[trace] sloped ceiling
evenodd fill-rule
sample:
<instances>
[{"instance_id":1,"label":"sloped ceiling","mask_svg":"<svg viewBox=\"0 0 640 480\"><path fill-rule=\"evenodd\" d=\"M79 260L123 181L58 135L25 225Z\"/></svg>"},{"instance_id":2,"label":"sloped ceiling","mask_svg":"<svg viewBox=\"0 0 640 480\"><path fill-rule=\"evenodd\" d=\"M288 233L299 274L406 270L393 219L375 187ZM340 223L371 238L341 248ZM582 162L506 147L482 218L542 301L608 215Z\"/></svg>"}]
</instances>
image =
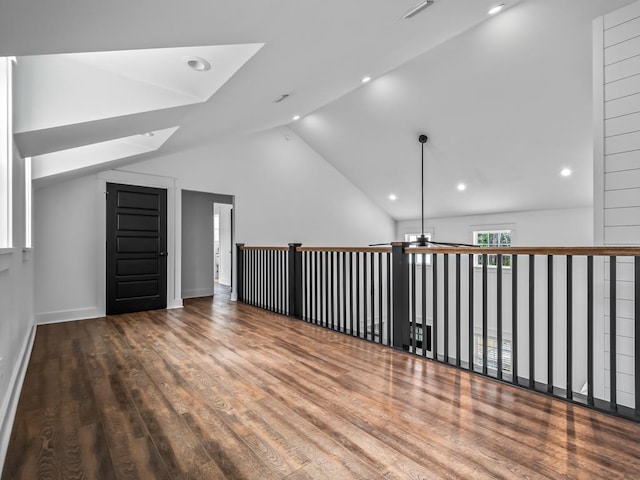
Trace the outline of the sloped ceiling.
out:
<instances>
[{"instance_id":1,"label":"sloped ceiling","mask_svg":"<svg viewBox=\"0 0 640 480\"><path fill-rule=\"evenodd\" d=\"M237 45L264 45L206 101L197 103L198 92L175 89L160 74L144 94L160 91L175 100L148 112L115 111L81 123L40 122L24 128L15 137L22 154L43 154L147 132L180 127L158 150L174 153L200 147L223 138L287 125L395 219L419 217L419 133L427 133L428 215L444 215L590 204L591 20L634 0L505 0L506 10L493 18L486 13L496 0L441 0L408 21L400 18L417 0L362 0L310 2L295 0L248 0L241 2L226 0L76 2L72 0L49 2L25 0L0 4L0 55L27 57L65 54L134 51ZM109 70L75 58L75 67L89 75L100 71L116 85L123 78L137 83L147 70L141 62L138 73L124 74L120 60ZM577 172L568 183L557 178L558 167L567 165ZM38 110L33 96L27 95L18 108ZM460 181L469 184L462 196L450 189ZM134 160L153 159L154 152L135 156ZM286 101L274 104L273 100L282 94L291 94ZM367 86L359 82L366 74L374 78ZM73 117L64 102L59 113ZM388 193L398 194L397 202L388 202ZM301 122L291 123L294 114L302 115Z\"/></svg>"}]
</instances>

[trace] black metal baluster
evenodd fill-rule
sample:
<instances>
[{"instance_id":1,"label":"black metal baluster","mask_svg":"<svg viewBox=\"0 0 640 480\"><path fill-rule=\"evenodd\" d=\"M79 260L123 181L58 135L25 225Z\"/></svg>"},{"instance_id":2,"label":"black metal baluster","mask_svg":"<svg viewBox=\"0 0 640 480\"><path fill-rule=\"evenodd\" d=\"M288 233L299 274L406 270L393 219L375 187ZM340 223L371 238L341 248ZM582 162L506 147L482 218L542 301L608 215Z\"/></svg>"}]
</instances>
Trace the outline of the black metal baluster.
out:
<instances>
[{"instance_id":1,"label":"black metal baluster","mask_svg":"<svg viewBox=\"0 0 640 480\"><path fill-rule=\"evenodd\" d=\"M469 303L468 307L469 311L468 320L469 324L468 333L468 340L469 362L468 369L475 372L474 361L474 339L475 335L474 316L474 254L469 254L468 276L469 290Z\"/></svg>"},{"instance_id":2,"label":"black metal baluster","mask_svg":"<svg viewBox=\"0 0 640 480\"><path fill-rule=\"evenodd\" d=\"M327 252L320 252L321 270L321 308L320 325L327 327L328 303L328 286L327 261Z\"/></svg>"},{"instance_id":3,"label":"black metal baluster","mask_svg":"<svg viewBox=\"0 0 640 480\"><path fill-rule=\"evenodd\" d=\"M319 325L319 311L320 295L319 291L320 285L320 279L319 256L319 252L315 250L314 255L314 264L315 280L314 287L315 285L314 298L314 323Z\"/></svg>"},{"instance_id":4,"label":"black metal baluster","mask_svg":"<svg viewBox=\"0 0 640 480\"><path fill-rule=\"evenodd\" d=\"M635 349L634 353L635 357L635 413L636 419L640 419L640 256L636 256L634 259L635 281L634 285L635 297L634 301L635 319Z\"/></svg>"},{"instance_id":5,"label":"black metal baluster","mask_svg":"<svg viewBox=\"0 0 640 480\"><path fill-rule=\"evenodd\" d=\"M503 279L502 274L503 274L502 263L503 259L502 254L497 254L497 313L496 311L497 318L497 363L497 378L502 380L503 376L503 323L502 294L502 283Z\"/></svg>"},{"instance_id":6,"label":"black metal baluster","mask_svg":"<svg viewBox=\"0 0 640 480\"><path fill-rule=\"evenodd\" d=\"M572 362L573 364L573 281L573 257L569 254L566 258L567 263L566 267L567 295L566 328L566 398L572 401L573 397Z\"/></svg>"},{"instance_id":7,"label":"black metal baluster","mask_svg":"<svg viewBox=\"0 0 640 480\"><path fill-rule=\"evenodd\" d=\"M610 261L610 347L610 407L613 411L617 411L617 271L617 260L615 256L611 256Z\"/></svg>"},{"instance_id":8,"label":"black metal baluster","mask_svg":"<svg viewBox=\"0 0 640 480\"><path fill-rule=\"evenodd\" d=\"M392 323L394 320L392 317L392 291L391 274L392 276L391 267L391 254L390 252L386 254L387 258L387 346L392 346L393 345L391 333L392 331ZM640 285L640 281L636 284ZM640 372L640 369L636 370Z\"/></svg>"},{"instance_id":9,"label":"black metal baluster","mask_svg":"<svg viewBox=\"0 0 640 480\"><path fill-rule=\"evenodd\" d=\"M410 332L410 349L411 353L416 353L416 324L417 320L416 309L416 297L417 293L416 284L416 266L417 254L410 254L411 276L411 291L410 295L411 301Z\"/></svg>"},{"instance_id":10,"label":"black metal baluster","mask_svg":"<svg viewBox=\"0 0 640 480\"><path fill-rule=\"evenodd\" d=\"M310 260L309 262L310 253L305 251L304 254L305 276L305 290L304 288L306 310L305 311L305 320L309 321L311 316L310 304L311 290Z\"/></svg>"},{"instance_id":11,"label":"black metal baluster","mask_svg":"<svg viewBox=\"0 0 640 480\"><path fill-rule=\"evenodd\" d=\"M444 362L449 364L449 254L444 254L444 276L443 280L444 286L444 330L443 328L444 336Z\"/></svg>"},{"instance_id":12,"label":"black metal baluster","mask_svg":"<svg viewBox=\"0 0 640 480\"><path fill-rule=\"evenodd\" d=\"M535 255L529 255L529 388L535 389Z\"/></svg>"},{"instance_id":13,"label":"black metal baluster","mask_svg":"<svg viewBox=\"0 0 640 480\"><path fill-rule=\"evenodd\" d=\"M547 393L553 393L553 368L554 364L553 353L554 334L553 315L553 256L548 254L547 259L547 307Z\"/></svg>"},{"instance_id":14,"label":"black metal baluster","mask_svg":"<svg viewBox=\"0 0 640 480\"><path fill-rule=\"evenodd\" d=\"M363 288L362 292L363 304L364 330L364 338L368 340L368 318L367 299L368 295L367 280L367 262L369 254L368 252L363 252Z\"/></svg>"},{"instance_id":15,"label":"black metal baluster","mask_svg":"<svg viewBox=\"0 0 640 480\"><path fill-rule=\"evenodd\" d=\"M588 255L587 260L587 345L587 382L588 390L587 399L588 405L593 406L594 404L594 379L593 350L594 337L593 333L594 309L594 272L593 257Z\"/></svg>"},{"instance_id":16,"label":"black metal baluster","mask_svg":"<svg viewBox=\"0 0 640 480\"><path fill-rule=\"evenodd\" d=\"M432 308L432 358L437 361L439 360L438 355L438 319L437 315L438 309L438 285L437 274L438 256L434 253L432 256L432 287L433 291ZM426 295L426 288L425 293Z\"/></svg>"},{"instance_id":17,"label":"black metal baluster","mask_svg":"<svg viewBox=\"0 0 640 480\"><path fill-rule=\"evenodd\" d=\"M456 291L455 295L456 309L456 329L455 334L456 356L456 366L459 367L461 366L461 295L461 255L456 253Z\"/></svg>"},{"instance_id":18,"label":"black metal baluster","mask_svg":"<svg viewBox=\"0 0 640 480\"><path fill-rule=\"evenodd\" d=\"M482 356L483 360L482 371L483 375L488 375L488 284L488 255L483 253L482 258L482 339L483 337Z\"/></svg>"},{"instance_id":19,"label":"black metal baluster","mask_svg":"<svg viewBox=\"0 0 640 480\"><path fill-rule=\"evenodd\" d=\"M360 311L360 252L356 252L356 289L355 287L356 295L356 335L359 339L361 336L361 331L360 326L361 322Z\"/></svg>"},{"instance_id":20,"label":"black metal baluster","mask_svg":"<svg viewBox=\"0 0 640 480\"><path fill-rule=\"evenodd\" d=\"M334 311L335 307L334 286L334 276L335 272L334 259L334 253L335 252L331 251L328 253L329 257L329 270L330 284L329 297L330 313L329 317L330 321L330 328L335 331L335 324Z\"/></svg>"},{"instance_id":21,"label":"black metal baluster","mask_svg":"<svg viewBox=\"0 0 640 480\"><path fill-rule=\"evenodd\" d=\"M346 292L347 284L347 280L346 275L347 271L346 262L346 252L342 252L342 295L343 303L341 325L341 331L346 334L347 330L347 290Z\"/></svg>"},{"instance_id":22,"label":"black metal baluster","mask_svg":"<svg viewBox=\"0 0 640 480\"><path fill-rule=\"evenodd\" d=\"M349 311L350 319L350 333L353 337L354 333L354 275L353 262L354 264L353 256L354 252L349 252L349 266L350 288L350 307Z\"/></svg>"},{"instance_id":23,"label":"black metal baluster","mask_svg":"<svg viewBox=\"0 0 640 480\"><path fill-rule=\"evenodd\" d=\"M433 347L427 343L427 332L428 328L427 321L427 305L426 260L427 255L423 253L421 257L422 262L421 267L421 286L420 290L421 296L421 305L422 341L423 344L422 349L422 356L426 358L428 349Z\"/></svg>"},{"instance_id":24,"label":"black metal baluster","mask_svg":"<svg viewBox=\"0 0 640 480\"><path fill-rule=\"evenodd\" d=\"M518 255L512 255L511 265L512 271L512 331L511 354L511 363L512 383L518 386L518 306Z\"/></svg>"},{"instance_id":25,"label":"black metal baluster","mask_svg":"<svg viewBox=\"0 0 640 480\"><path fill-rule=\"evenodd\" d=\"M384 324L383 319L383 252L378 252L378 287L379 297L378 299L379 303L378 307L379 315L379 334L378 343L383 344L383 334L384 330L383 328Z\"/></svg>"},{"instance_id":26,"label":"black metal baluster","mask_svg":"<svg viewBox=\"0 0 640 480\"><path fill-rule=\"evenodd\" d=\"M371 305L371 341L375 342L375 287L375 253L371 251L370 256L370 276L371 274L370 283Z\"/></svg>"}]
</instances>

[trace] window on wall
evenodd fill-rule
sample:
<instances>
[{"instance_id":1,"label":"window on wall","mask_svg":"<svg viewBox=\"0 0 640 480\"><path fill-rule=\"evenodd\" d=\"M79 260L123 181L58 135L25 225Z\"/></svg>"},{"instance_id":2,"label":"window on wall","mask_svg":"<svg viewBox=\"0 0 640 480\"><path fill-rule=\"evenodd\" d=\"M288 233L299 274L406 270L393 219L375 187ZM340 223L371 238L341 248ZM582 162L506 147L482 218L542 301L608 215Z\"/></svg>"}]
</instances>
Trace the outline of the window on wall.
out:
<instances>
[{"instance_id":1,"label":"window on wall","mask_svg":"<svg viewBox=\"0 0 640 480\"><path fill-rule=\"evenodd\" d=\"M9 57L0 57L0 248L7 248L12 246L12 166L13 158L11 132L12 134L12 63L13 59Z\"/></svg>"},{"instance_id":2,"label":"window on wall","mask_svg":"<svg viewBox=\"0 0 640 480\"><path fill-rule=\"evenodd\" d=\"M487 367L490 369L497 370L498 366L498 340L494 337L487 337ZM512 370L511 340L502 339L502 371L509 374ZM479 366L483 366L484 362L483 355L483 335L474 335L475 342L474 363Z\"/></svg>"},{"instance_id":3,"label":"window on wall","mask_svg":"<svg viewBox=\"0 0 640 480\"><path fill-rule=\"evenodd\" d=\"M416 242L421 235L420 233L405 234L405 242ZM416 257L416 265L422 265L423 261L423 255L419 253ZM426 266L431 264L431 255L425 255L424 257ZM431 234L425 232L425 236L427 240L431 240ZM410 256L410 263L412 260Z\"/></svg>"},{"instance_id":4,"label":"window on wall","mask_svg":"<svg viewBox=\"0 0 640 480\"><path fill-rule=\"evenodd\" d=\"M32 248L32 161L31 157L24 158L25 172L25 247Z\"/></svg>"},{"instance_id":5,"label":"window on wall","mask_svg":"<svg viewBox=\"0 0 640 480\"><path fill-rule=\"evenodd\" d=\"M511 230L494 230L492 231L474 231L473 243L478 246L495 248L511 246ZM498 254L488 254L487 257L487 267L497 267L498 261ZM502 255L502 268L510 268L511 264L511 255ZM483 266L483 255L475 255L474 264L478 267Z\"/></svg>"}]
</instances>

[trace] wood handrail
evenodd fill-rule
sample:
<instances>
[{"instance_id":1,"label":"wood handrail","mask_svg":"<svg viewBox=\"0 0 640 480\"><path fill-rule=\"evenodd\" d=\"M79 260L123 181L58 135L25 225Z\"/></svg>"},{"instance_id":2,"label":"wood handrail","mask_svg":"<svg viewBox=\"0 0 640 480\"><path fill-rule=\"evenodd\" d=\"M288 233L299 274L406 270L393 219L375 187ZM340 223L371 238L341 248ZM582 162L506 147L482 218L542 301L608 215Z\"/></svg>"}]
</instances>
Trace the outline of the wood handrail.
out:
<instances>
[{"instance_id":1,"label":"wood handrail","mask_svg":"<svg viewBox=\"0 0 640 480\"><path fill-rule=\"evenodd\" d=\"M391 247L307 247L303 246L301 247L297 247L297 252L345 252L368 253L389 253L392 251Z\"/></svg>"},{"instance_id":2,"label":"wood handrail","mask_svg":"<svg viewBox=\"0 0 640 480\"><path fill-rule=\"evenodd\" d=\"M432 247L411 247L405 248L405 253L426 254L436 253L439 254L482 254L523 255L556 255L565 256L569 255L580 256L640 256L640 247L636 246L536 246L496 247L444 247L434 246Z\"/></svg>"},{"instance_id":3,"label":"wood handrail","mask_svg":"<svg viewBox=\"0 0 640 480\"><path fill-rule=\"evenodd\" d=\"M522 255L599 256L640 256L640 246L523 246L501 247L458 247L440 246L420 247L412 246L405 248L405 253L410 254L483 254ZM295 249L299 252L342 252L365 253L391 253L391 247L318 247L302 246ZM241 250L289 251L289 246L245 246L240 246ZM399 241L396 245L402 245Z\"/></svg>"}]
</instances>

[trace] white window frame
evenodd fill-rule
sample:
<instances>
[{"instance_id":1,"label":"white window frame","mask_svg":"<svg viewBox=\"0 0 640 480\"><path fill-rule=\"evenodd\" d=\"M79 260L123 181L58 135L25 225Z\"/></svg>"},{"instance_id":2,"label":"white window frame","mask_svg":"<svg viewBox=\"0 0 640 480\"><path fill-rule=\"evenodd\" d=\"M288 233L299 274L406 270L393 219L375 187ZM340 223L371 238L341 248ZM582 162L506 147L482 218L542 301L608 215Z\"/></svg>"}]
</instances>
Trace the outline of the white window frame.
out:
<instances>
[{"instance_id":1,"label":"white window frame","mask_svg":"<svg viewBox=\"0 0 640 480\"><path fill-rule=\"evenodd\" d=\"M423 234L419 233L406 233L405 236L405 242L414 242ZM423 262L422 261L422 254L416 254L416 266L422 266ZM431 254L427 254L425 257L425 264L430 267L431 264ZM430 241L431 239L431 233L424 233L426 239ZM409 262L411 265L412 261L412 257L410 257Z\"/></svg>"},{"instance_id":2,"label":"white window frame","mask_svg":"<svg viewBox=\"0 0 640 480\"><path fill-rule=\"evenodd\" d=\"M482 246L501 248L499 247L509 247L512 243L512 230L508 229L488 229L484 230L478 230L473 232L473 245ZM496 244L480 244L478 241L478 237L485 234L492 235L490 234L497 235L500 237L505 233L509 235L509 243L501 243L500 241ZM502 256L502 269L511 269L511 255L506 254ZM497 268L497 254L488 254L488 268ZM482 268L481 258L483 258L479 253L474 256L474 267ZM494 258L492 263L491 258Z\"/></svg>"},{"instance_id":3,"label":"white window frame","mask_svg":"<svg viewBox=\"0 0 640 480\"><path fill-rule=\"evenodd\" d=\"M488 369L497 371L498 363L498 357L497 338L494 336L488 336L487 341L487 365ZM502 338L502 373L512 373L512 340L509 338ZM483 336L480 334L474 334L474 365L479 366L483 366Z\"/></svg>"},{"instance_id":4,"label":"white window frame","mask_svg":"<svg viewBox=\"0 0 640 480\"><path fill-rule=\"evenodd\" d=\"M0 73L1 77L0 84L0 199L0 248L13 248L13 243L13 187L13 160L12 121L12 67L16 57L0 57Z\"/></svg>"}]
</instances>

